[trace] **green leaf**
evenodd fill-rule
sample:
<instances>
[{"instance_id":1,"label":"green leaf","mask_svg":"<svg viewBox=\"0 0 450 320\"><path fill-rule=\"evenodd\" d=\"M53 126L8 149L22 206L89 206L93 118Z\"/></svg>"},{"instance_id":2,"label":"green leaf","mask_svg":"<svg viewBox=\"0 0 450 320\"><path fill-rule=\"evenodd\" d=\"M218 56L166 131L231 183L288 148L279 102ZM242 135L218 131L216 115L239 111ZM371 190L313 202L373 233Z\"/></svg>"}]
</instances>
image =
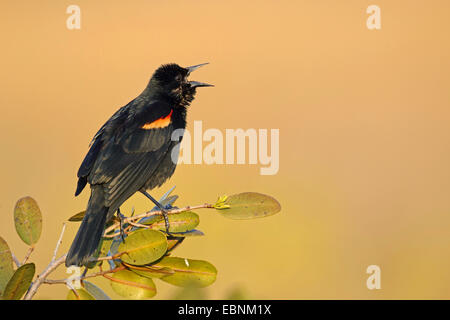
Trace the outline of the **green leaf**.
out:
<instances>
[{"instance_id":1,"label":"green leaf","mask_svg":"<svg viewBox=\"0 0 450 320\"><path fill-rule=\"evenodd\" d=\"M92 283L88 281L83 280L82 284L83 284L85 290L96 300L111 300L111 298L107 295L104 292L104 291Z\"/></svg>"},{"instance_id":2,"label":"green leaf","mask_svg":"<svg viewBox=\"0 0 450 320\"><path fill-rule=\"evenodd\" d=\"M238 220L260 218L272 215L277 213L281 210L281 206L277 200L270 196L259 193L251 192L246 192L226 197L221 197L215 206L219 213L225 217Z\"/></svg>"},{"instance_id":3,"label":"green leaf","mask_svg":"<svg viewBox=\"0 0 450 320\"><path fill-rule=\"evenodd\" d=\"M25 293L28 289L32 282L34 275L35 271L35 267L34 263L29 263L23 265L17 269L12 277L7 284L3 295L3 299L8 300L20 300Z\"/></svg>"},{"instance_id":4,"label":"green leaf","mask_svg":"<svg viewBox=\"0 0 450 320\"><path fill-rule=\"evenodd\" d=\"M41 234L42 228L42 215L39 208L37 202L33 198L29 197L26 197L19 199L15 206L14 213L14 218L16 230L20 237L26 244L30 245L34 245L39 239Z\"/></svg>"},{"instance_id":5,"label":"green leaf","mask_svg":"<svg viewBox=\"0 0 450 320\"><path fill-rule=\"evenodd\" d=\"M108 277L111 281L111 286L114 291L118 294L129 299L146 299L151 298L156 295L156 288L154 284L153 280L147 277L143 277L129 270L122 270L115 273L110 277Z\"/></svg>"},{"instance_id":6,"label":"green leaf","mask_svg":"<svg viewBox=\"0 0 450 320\"><path fill-rule=\"evenodd\" d=\"M77 291L78 296L72 291L74 290L69 290L69 291L66 298L68 300L96 300L91 294L84 289L80 288L81 289L75 289L76 293Z\"/></svg>"},{"instance_id":7,"label":"green leaf","mask_svg":"<svg viewBox=\"0 0 450 320\"><path fill-rule=\"evenodd\" d=\"M68 221L73 222L75 222L82 221L85 215L86 211L82 211L78 213L69 218Z\"/></svg>"},{"instance_id":8,"label":"green leaf","mask_svg":"<svg viewBox=\"0 0 450 320\"><path fill-rule=\"evenodd\" d=\"M204 234L202 231L195 229L190 230L185 232L170 232L170 236L171 235L175 237L189 237L204 236Z\"/></svg>"},{"instance_id":9,"label":"green leaf","mask_svg":"<svg viewBox=\"0 0 450 320\"><path fill-rule=\"evenodd\" d=\"M175 233L186 232L193 229L198 226L199 222L199 216L195 213L190 211L186 211L180 213L168 215L169 222L170 226L170 232ZM166 231L165 222L163 218L157 222L155 222L152 226L154 229L159 230Z\"/></svg>"},{"instance_id":10,"label":"green leaf","mask_svg":"<svg viewBox=\"0 0 450 320\"><path fill-rule=\"evenodd\" d=\"M211 285L216 280L217 270L212 264L206 261L189 259L174 257L164 257L162 260L151 266L154 267L167 268L172 269L175 273L171 275L163 276L161 280L177 286L186 287L190 286L199 287L205 287Z\"/></svg>"},{"instance_id":11,"label":"green leaf","mask_svg":"<svg viewBox=\"0 0 450 320\"><path fill-rule=\"evenodd\" d=\"M120 256L121 260L129 264L138 265L144 265L155 261L162 257L167 250L168 245L166 236L162 232L148 229L141 229L130 234L126 239L126 241L120 244L118 250L120 252L126 252Z\"/></svg>"},{"instance_id":12,"label":"green leaf","mask_svg":"<svg viewBox=\"0 0 450 320\"><path fill-rule=\"evenodd\" d=\"M5 288L8 282L11 278L14 273L13 260L11 252L9 247L7 243L4 239L0 237L0 296L2 295Z\"/></svg>"}]
</instances>

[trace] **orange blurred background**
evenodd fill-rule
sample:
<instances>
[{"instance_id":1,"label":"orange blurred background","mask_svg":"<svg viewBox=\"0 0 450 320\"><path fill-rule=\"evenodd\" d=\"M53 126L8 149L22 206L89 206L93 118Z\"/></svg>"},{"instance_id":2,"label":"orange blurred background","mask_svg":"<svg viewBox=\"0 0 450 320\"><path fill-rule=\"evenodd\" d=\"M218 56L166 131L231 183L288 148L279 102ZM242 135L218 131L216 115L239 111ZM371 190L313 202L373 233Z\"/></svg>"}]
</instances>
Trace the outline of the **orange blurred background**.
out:
<instances>
[{"instance_id":1,"label":"orange blurred background","mask_svg":"<svg viewBox=\"0 0 450 320\"><path fill-rule=\"evenodd\" d=\"M50 260L63 223L70 216L84 209L90 193L85 191L75 199L76 173L94 134L115 110L127 103L142 91L152 73L162 63L175 62L183 66L207 62L212 64L195 73L195 80L213 83L215 88L200 90L189 111L188 126L201 119L205 128L280 129L280 170L275 176L260 176L259 165L180 165L171 180L152 194L158 198L174 184L180 197L177 205L192 205L215 201L219 195L255 191L272 195L281 202L281 214L259 220L243 221L227 220L207 210L199 211L201 222L199 227L207 236L188 239L176 252L177 256L208 260L219 269L217 282L207 289L209 298L223 298L232 288L243 288L249 298L278 299L339 299L450 298L450 147L450 82L449 1L363 0L333 1L49 1L4 1L0 8L1 44L0 56L1 160L0 208L2 213L0 233L21 261L27 249L15 232L12 211L17 198L29 195L37 200L43 213L44 224L43 235L31 259L37 263L37 272L41 272ZM43 285L35 298L64 299L68 290L62 285ZM73 3L81 7L81 30L68 30L66 8ZM366 268L373 263L381 267L381 290L368 290ZM368 30L366 9L371 3L381 7L381 30ZM149 208L149 202L142 195L134 195L122 209L127 215L134 206L139 213ZM61 249L67 251L79 225L69 223ZM158 298L168 298L178 289L158 280ZM117 299L106 279L92 280ZM49 278L67 277L63 267Z\"/></svg>"}]
</instances>

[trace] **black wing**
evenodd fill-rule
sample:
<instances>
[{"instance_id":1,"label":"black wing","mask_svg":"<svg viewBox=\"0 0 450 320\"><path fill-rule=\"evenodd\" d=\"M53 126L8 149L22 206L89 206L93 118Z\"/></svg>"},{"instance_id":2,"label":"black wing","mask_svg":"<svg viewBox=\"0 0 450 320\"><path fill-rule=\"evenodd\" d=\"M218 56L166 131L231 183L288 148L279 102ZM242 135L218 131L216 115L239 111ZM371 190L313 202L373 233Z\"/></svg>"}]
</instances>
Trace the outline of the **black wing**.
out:
<instances>
[{"instance_id":1,"label":"black wing","mask_svg":"<svg viewBox=\"0 0 450 320\"><path fill-rule=\"evenodd\" d=\"M129 111L128 110L131 103L123 107L118 110L100 129L95 135L90 144L90 148L81 165L78 171L77 176L79 178L75 196L79 195L82 191L87 183L87 177L91 171L94 164L97 159L107 137L111 135L108 128L120 128L120 124L125 122L128 116Z\"/></svg>"},{"instance_id":2,"label":"black wing","mask_svg":"<svg viewBox=\"0 0 450 320\"><path fill-rule=\"evenodd\" d=\"M170 140L173 128L170 116L173 112L169 106L160 102L155 102L142 108L131 106L122 108L103 126L94 138L91 148L81 166L79 172L80 180L85 180L84 185L88 182L93 185L102 184L104 188L106 205L114 211L128 198L142 187L150 178L158 167L160 163L170 150L172 144Z\"/></svg>"}]
</instances>

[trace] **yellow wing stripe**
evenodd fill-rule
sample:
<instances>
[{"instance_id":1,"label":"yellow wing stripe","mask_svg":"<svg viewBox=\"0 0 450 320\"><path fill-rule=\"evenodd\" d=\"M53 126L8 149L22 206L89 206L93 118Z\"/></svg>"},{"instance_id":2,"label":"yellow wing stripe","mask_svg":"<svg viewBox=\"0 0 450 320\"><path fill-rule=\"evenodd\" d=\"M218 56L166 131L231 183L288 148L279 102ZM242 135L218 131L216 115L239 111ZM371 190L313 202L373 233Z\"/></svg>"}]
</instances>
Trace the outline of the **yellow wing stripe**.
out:
<instances>
[{"instance_id":1,"label":"yellow wing stripe","mask_svg":"<svg viewBox=\"0 0 450 320\"><path fill-rule=\"evenodd\" d=\"M169 115L160 118L152 122L147 123L140 127L143 128L141 129L147 130L166 127L170 124L171 120L171 116L173 112L173 110L171 110L169 114Z\"/></svg>"}]
</instances>

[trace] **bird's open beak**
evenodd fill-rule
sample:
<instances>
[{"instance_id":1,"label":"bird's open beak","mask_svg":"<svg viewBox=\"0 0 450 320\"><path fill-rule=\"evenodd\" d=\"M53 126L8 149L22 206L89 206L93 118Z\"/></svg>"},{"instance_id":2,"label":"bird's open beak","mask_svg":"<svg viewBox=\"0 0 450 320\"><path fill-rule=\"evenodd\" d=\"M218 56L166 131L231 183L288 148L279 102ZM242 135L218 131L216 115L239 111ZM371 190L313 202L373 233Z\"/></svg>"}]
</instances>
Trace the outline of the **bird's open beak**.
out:
<instances>
[{"instance_id":1,"label":"bird's open beak","mask_svg":"<svg viewBox=\"0 0 450 320\"><path fill-rule=\"evenodd\" d=\"M192 66L186 68L188 71L188 75L192 72L196 70L205 65L210 64L208 63L203 63L201 64L200 64Z\"/></svg>"},{"instance_id":2,"label":"bird's open beak","mask_svg":"<svg viewBox=\"0 0 450 320\"><path fill-rule=\"evenodd\" d=\"M189 81L190 86L195 88L198 87L212 87L215 85L200 82L196 81Z\"/></svg>"},{"instance_id":3,"label":"bird's open beak","mask_svg":"<svg viewBox=\"0 0 450 320\"><path fill-rule=\"evenodd\" d=\"M196 81L189 81L189 83L193 88L200 87L212 87L215 85L200 82ZM210 64L208 63L204 63L200 64L192 66L186 68L188 71L188 75L192 72L205 65Z\"/></svg>"}]
</instances>

